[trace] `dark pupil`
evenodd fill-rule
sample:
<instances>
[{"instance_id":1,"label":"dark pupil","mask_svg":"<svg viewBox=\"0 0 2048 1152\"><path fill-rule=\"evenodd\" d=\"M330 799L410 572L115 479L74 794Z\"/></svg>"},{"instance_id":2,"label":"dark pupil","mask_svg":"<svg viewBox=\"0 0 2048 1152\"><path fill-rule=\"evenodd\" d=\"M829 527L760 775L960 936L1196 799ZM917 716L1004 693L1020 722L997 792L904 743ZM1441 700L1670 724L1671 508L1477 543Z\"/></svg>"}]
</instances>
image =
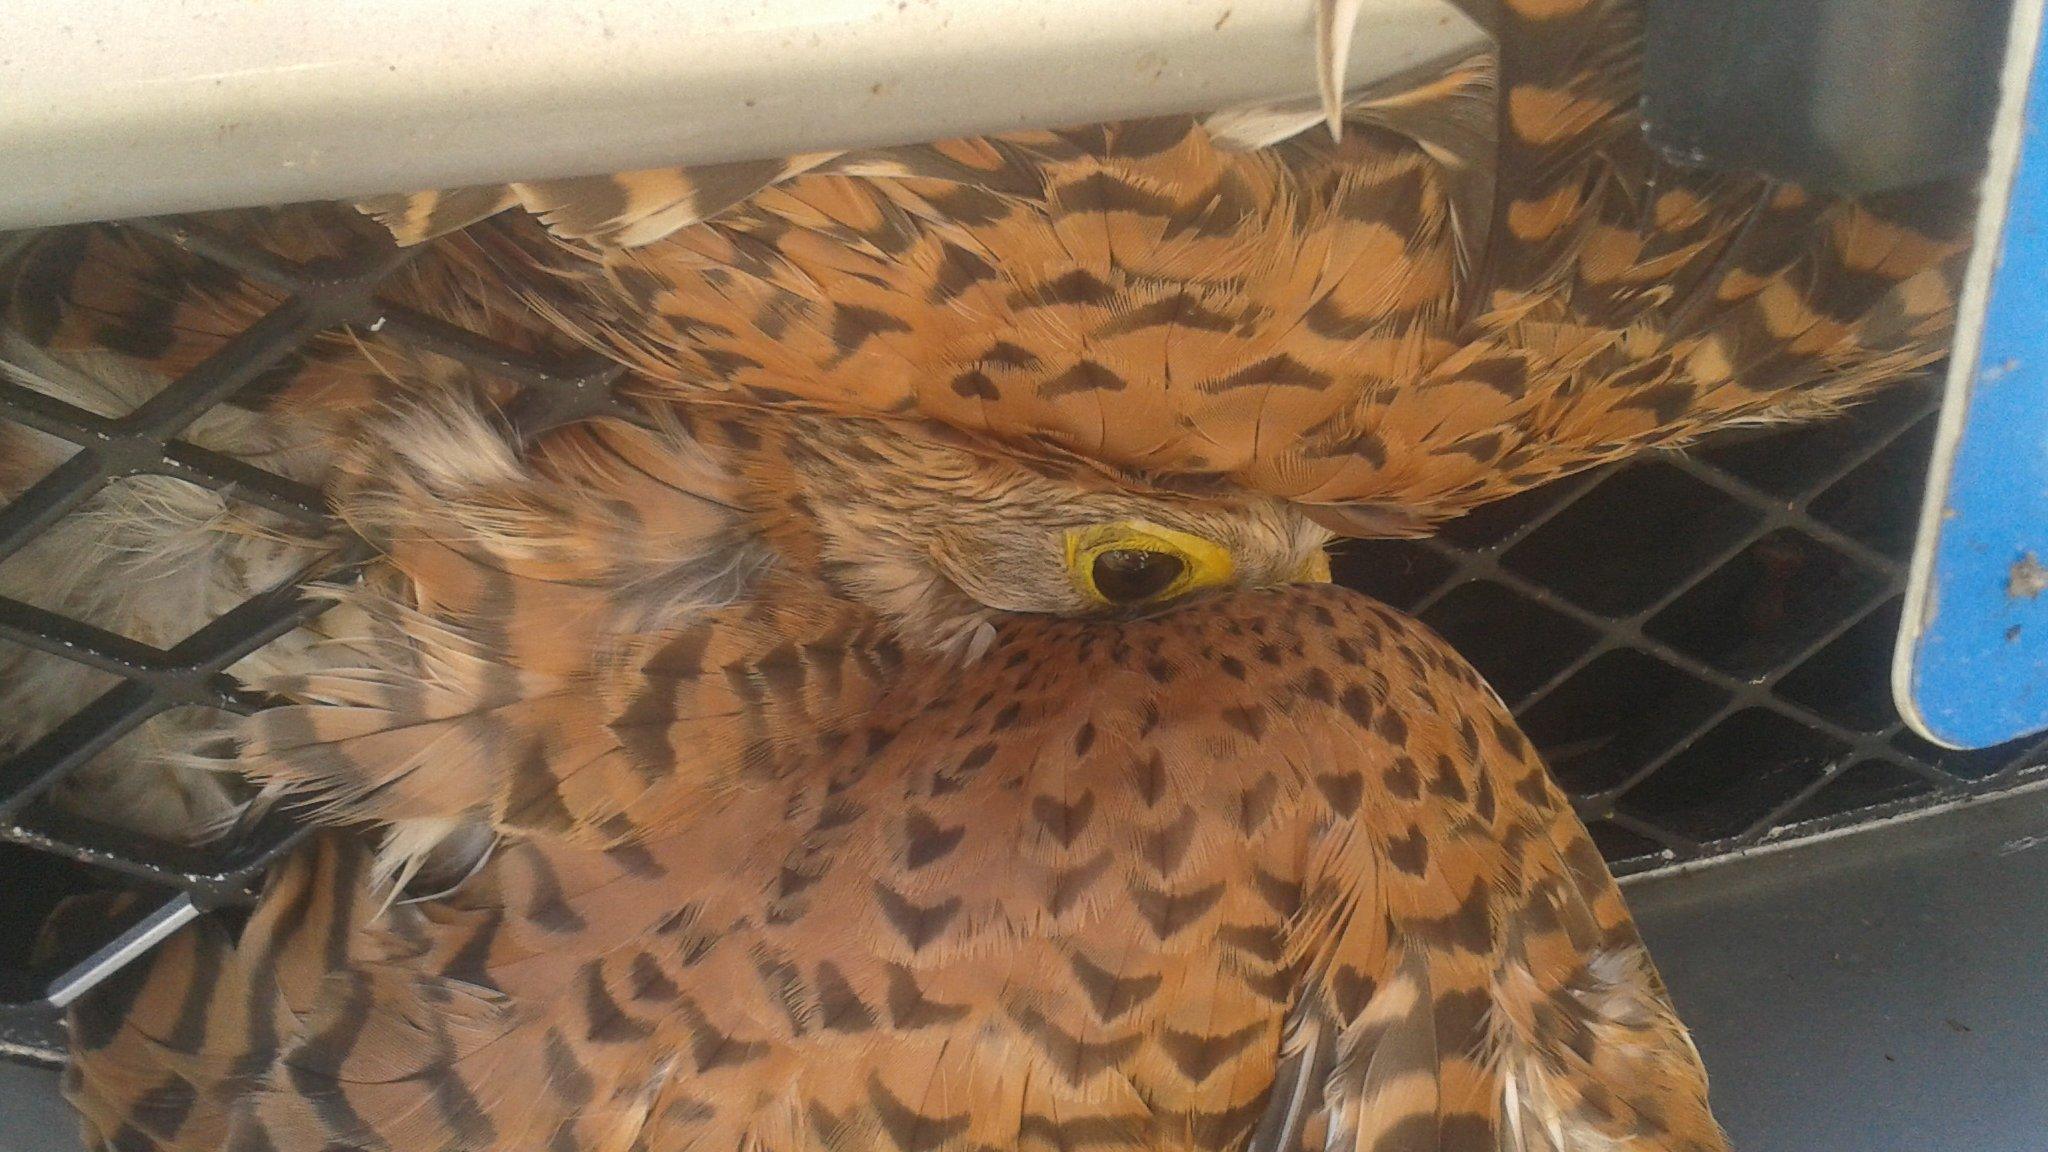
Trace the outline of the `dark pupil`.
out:
<instances>
[{"instance_id":1,"label":"dark pupil","mask_svg":"<svg viewBox=\"0 0 2048 1152\"><path fill-rule=\"evenodd\" d=\"M1184 571L1185 565L1181 557L1165 552L1137 549L1117 549L1101 552L1093 561L1092 574L1096 588L1105 599L1116 604L1136 604L1152 599L1171 587Z\"/></svg>"}]
</instances>

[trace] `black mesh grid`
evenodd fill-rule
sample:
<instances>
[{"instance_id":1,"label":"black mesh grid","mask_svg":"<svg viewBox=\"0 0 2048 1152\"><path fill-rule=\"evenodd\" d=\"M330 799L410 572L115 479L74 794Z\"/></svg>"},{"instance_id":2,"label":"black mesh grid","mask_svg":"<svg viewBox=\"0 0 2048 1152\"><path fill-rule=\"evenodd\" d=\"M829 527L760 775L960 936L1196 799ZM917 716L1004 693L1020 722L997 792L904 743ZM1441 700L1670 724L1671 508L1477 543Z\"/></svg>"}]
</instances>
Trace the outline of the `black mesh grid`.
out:
<instances>
[{"instance_id":1,"label":"black mesh grid","mask_svg":"<svg viewBox=\"0 0 2048 1152\"><path fill-rule=\"evenodd\" d=\"M1838 421L1587 473L1479 511L1430 540L1346 545L1334 561L1336 579L1417 614L1447 636L1490 678L1541 747L1619 874L1712 856L2008 786L2044 761L2048 743L1963 754L1936 749L1906 734L1889 701L1886 672L1937 399L1925 388L1902 388ZM165 650L0 597L0 638L115 674L121 681L64 724L0 763L0 881L20 894L0 917L0 1053L50 1057L58 1050L54 1005L195 911L245 901L262 870L295 836L288 821L270 817L214 850L171 849L36 805L40 794L154 715L194 705L243 712L265 705L225 670L320 611L290 581L243 604ZM321 330L355 324L471 364L521 386L507 413L527 434L611 408L617 368L594 360L547 364L377 297L406 254L366 232L347 259L312 267L289 264L187 222L158 220L126 224L288 294L288 299L183 377L122 418L103 418L0 379L0 416L71 442L78 451L0 512L0 562L108 485L136 475L165 475L240 498L305 524L327 524L317 491L177 438L195 418L246 388ZM65 971L38 970L29 959L34 926L65 894L113 885L142 893L126 923L108 924L105 950Z\"/></svg>"},{"instance_id":2,"label":"black mesh grid","mask_svg":"<svg viewBox=\"0 0 2048 1152\"><path fill-rule=\"evenodd\" d=\"M151 930L200 910L247 901L263 870L298 834L290 820L275 813L209 850L159 844L35 803L60 780L161 712L196 706L246 713L269 702L236 682L226 669L319 613L325 603L302 598L296 578L248 600L166 650L7 597L0 597L0 638L119 676L119 682L74 716L0 763L0 881L20 894L0 911L0 1054L48 1057L57 1051L53 995L60 1000L125 959ZM172 477L338 533L317 490L177 438L195 419L253 385L323 330L354 325L472 365L519 386L505 414L526 435L615 408L610 386L622 370L607 362L548 363L378 298L378 288L404 265L408 253L365 231L344 260L298 266L187 221L147 220L125 224L289 295L284 301L188 373L119 419L99 416L0 378L0 417L57 437L79 449L0 511L0 563L109 485L140 474ZM30 960L36 925L68 894L106 888L109 877L143 894L135 924L109 926L107 948L63 972L42 971ZM365 545L344 545L339 577L370 554Z\"/></svg>"},{"instance_id":3,"label":"black mesh grid","mask_svg":"<svg viewBox=\"0 0 2048 1152\"><path fill-rule=\"evenodd\" d=\"M1712 441L1689 454L1660 454L1555 483L1481 510L1425 541L1350 543L1333 564L1339 580L1414 613L1451 639L1500 691L1573 799L1617 874L1626 875L1882 818L2018 784L2048 760L2048 740L1964 753L1936 748L1907 731L1890 698L1889 669L1939 400L1936 388L1904 385L1825 424Z\"/></svg>"}]
</instances>

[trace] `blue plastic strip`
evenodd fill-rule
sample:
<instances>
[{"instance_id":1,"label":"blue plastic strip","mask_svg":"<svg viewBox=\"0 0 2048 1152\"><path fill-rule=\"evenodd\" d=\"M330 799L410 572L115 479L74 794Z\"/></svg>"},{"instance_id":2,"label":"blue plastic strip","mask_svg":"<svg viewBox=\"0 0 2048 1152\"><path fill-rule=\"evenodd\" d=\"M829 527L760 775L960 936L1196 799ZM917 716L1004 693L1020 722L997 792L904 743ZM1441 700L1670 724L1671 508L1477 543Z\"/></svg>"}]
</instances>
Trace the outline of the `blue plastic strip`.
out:
<instances>
[{"instance_id":1,"label":"blue plastic strip","mask_svg":"<svg viewBox=\"0 0 2048 1152\"><path fill-rule=\"evenodd\" d=\"M1894 675L1895 695L1908 722L1925 737L1952 748L1987 747L2048 729L2048 84L2039 55L2042 0L2021 0L2017 7L2000 121L1994 137L1977 242L1959 311L1957 340Z\"/></svg>"}]
</instances>

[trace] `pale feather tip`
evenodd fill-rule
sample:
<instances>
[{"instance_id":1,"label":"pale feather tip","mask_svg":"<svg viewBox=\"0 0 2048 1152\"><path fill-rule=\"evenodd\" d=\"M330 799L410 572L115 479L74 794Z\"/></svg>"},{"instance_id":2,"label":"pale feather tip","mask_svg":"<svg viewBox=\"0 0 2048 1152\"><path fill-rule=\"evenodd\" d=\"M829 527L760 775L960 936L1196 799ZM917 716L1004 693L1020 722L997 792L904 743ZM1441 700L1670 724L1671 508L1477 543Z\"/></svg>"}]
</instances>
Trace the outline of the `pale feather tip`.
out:
<instances>
[{"instance_id":1,"label":"pale feather tip","mask_svg":"<svg viewBox=\"0 0 2048 1152\"><path fill-rule=\"evenodd\" d=\"M1317 0L1316 17L1316 52L1318 91L1324 116L1334 142L1341 140L1345 81L1353 36L1364 0Z\"/></svg>"}]
</instances>

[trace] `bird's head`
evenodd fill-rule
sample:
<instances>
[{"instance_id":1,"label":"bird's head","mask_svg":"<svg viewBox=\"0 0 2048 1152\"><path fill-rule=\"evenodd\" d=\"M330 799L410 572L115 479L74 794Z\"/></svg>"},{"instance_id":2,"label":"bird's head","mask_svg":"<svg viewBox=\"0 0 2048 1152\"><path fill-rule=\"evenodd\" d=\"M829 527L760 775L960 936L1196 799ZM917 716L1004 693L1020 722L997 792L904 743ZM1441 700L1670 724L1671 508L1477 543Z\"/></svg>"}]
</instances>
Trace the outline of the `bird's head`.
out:
<instances>
[{"instance_id":1,"label":"bird's head","mask_svg":"<svg viewBox=\"0 0 2048 1152\"><path fill-rule=\"evenodd\" d=\"M994 622L1009 614L1128 617L1151 614L1215 593L1329 579L1325 546L1332 535L1287 502L1225 489L1191 492L1156 488L1065 461L1028 458L986 449L954 432L920 422L814 417L751 417L740 442L759 446L741 456L764 536L784 570L815 577L831 595L857 602L887 619L911 642L975 654L992 639Z\"/></svg>"},{"instance_id":2,"label":"bird's head","mask_svg":"<svg viewBox=\"0 0 2048 1152\"><path fill-rule=\"evenodd\" d=\"M1334 535L1301 506L1215 481L1134 475L1053 451L1032 455L990 445L940 423L782 408L649 405L640 419L595 421L551 430L529 445L483 401L452 389L396 405L369 423L333 491L338 509L355 532L387 549L410 581L409 604L576 646L610 636L667 631L709 610L769 603L791 611L790 625L851 611L871 613L910 647L971 657L985 650L1004 616L1133 618L1152 615L1218 594L1330 579L1325 548ZM532 603L551 605L529 620L506 626L501 601L515 593L481 586L509 579Z\"/></svg>"}]
</instances>

